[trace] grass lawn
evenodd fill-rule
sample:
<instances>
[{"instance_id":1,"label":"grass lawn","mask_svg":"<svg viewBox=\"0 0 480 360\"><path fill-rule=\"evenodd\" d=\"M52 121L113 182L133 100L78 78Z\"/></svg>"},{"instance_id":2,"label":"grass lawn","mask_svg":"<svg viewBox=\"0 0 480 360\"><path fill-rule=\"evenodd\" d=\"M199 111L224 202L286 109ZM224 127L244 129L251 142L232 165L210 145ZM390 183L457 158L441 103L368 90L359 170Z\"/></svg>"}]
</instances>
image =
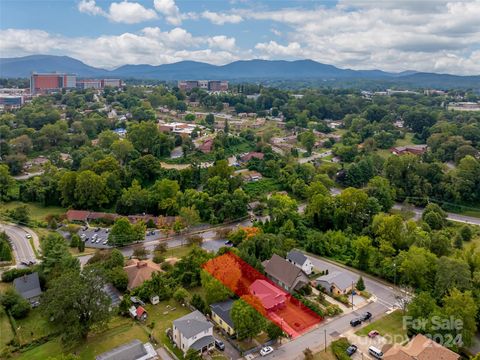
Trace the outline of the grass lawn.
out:
<instances>
[{"instance_id":1,"label":"grass lawn","mask_svg":"<svg viewBox=\"0 0 480 360\"><path fill-rule=\"evenodd\" d=\"M13 330L12 330L8 316L3 308L4 307L0 307L0 352L9 341L13 339L14 335Z\"/></svg>"},{"instance_id":2,"label":"grass lawn","mask_svg":"<svg viewBox=\"0 0 480 360\"><path fill-rule=\"evenodd\" d=\"M403 339L406 339L407 333L406 329L403 328L403 322L402 320L403 314L401 310L397 310L371 323L365 327L356 332L355 334L361 336L367 336L371 330L377 330L381 336L389 336L394 341L397 337L400 341L400 335Z\"/></svg>"},{"instance_id":3,"label":"grass lawn","mask_svg":"<svg viewBox=\"0 0 480 360\"><path fill-rule=\"evenodd\" d=\"M41 315L40 310L37 308L31 310L28 316L24 319L16 320L17 328L18 339L21 344L25 344L29 343L34 340L41 338L50 334L55 330L48 321Z\"/></svg>"},{"instance_id":4,"label":"grass lawn","mask_svg":"<svg viewBox=\"0 0 480 360\"><path fill-rule=\"evenodd\" d=\"M413 145L413 133L411 133L407 132L404 139L398 139L395 144L395 146L400 146Z\"/></svg>"},{"instance_id":5,"label":"grass lawn","mask_svg":"<svg viewBox=\"0 0 480 360\"><path fill-rule=\"evenodd\" d=\"M177 348L173 348L173 345L167 337L165 331L172 326L172 322L177 319L191 312L189 308L183 307L179 303L172 299L167 301L163 301L156 305L149 304L145 306L149 316L147 322L148 325L154 323L152 334L155 339L168 347L180 358L182 357L182 353ZM169 305L169 310L167 309L167 305ZM172 311L173 307L176 309Z\"/></svg>"},{"instance_id":6,"label":"grass lawn","mask_svg":"<svg viewBox=\"0 0 480 360\"><path fill-rule=\"evenodd\" d=\"M64 208L53 206L45 207L37 203L27 203L16 201L12 201L14 202L2 203L2 210L10 210L22 205L27 205L29 209L30 213L30 219L38 221L45 221L45 217L50 214L55 215L60 215L66 212L66 209Z\"/></svg>"},{"instance_id":7,"label":"grass lawn","mask_svg":"<svg viewBox=\"0 0 480 360\"><path fill-rule=\"evenodd\" d=\"M244 184L243 187L246 193L252 198L258 198L266 194L271 192L280 190L280 185L273 179L266 178L255 182L249 182Z\"/></svg>"},{"instance_id":8,"label":"grass lawn","mask_svg":"<svg viewBox=\"0 0 480 360\"><path fill-rule=\"evenodd\" d=\"M169 248L167 248L167 250L164 254L165 258L170 258L174 257L179 258L186 256L193 248L193 246L191 245L184 245L186 246L181 246Z\"/></svg>"},{"instance_id":9,"label":"grass lawn","mask_svg":"<svg viewBox=\"0 0 480 360\"><path fill-rule=\"evenodd\" d=\"M120 317L114 317L110 323L108 329L97 334L90 335L86 342L73 351L83 360L87 360L93 359L98 355L111 349L135 339L138 339L143 342L148 341L148 335L141 325L128 318ZM59 337L44 344L34 348L22 354L17 358L20 360L42 360L52 356L60 355L63 351Z\"/></svg>"}]
</instances>

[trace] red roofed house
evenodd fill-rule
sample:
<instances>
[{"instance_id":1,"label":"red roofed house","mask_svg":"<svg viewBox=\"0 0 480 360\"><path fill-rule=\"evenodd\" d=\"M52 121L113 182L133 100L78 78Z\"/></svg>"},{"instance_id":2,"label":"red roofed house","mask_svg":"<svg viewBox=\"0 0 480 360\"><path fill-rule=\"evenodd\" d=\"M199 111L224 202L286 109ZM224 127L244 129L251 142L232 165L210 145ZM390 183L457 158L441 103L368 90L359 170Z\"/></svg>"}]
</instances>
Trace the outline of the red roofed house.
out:
<instances>
[{"instance_id":1,"label":"red roofed house","mask_svg":"<svg viewBox=\"0 0 480 360\"><path fill-rule=\"evenodd\" d=\"M147 314L146 310L141 306L139 306L136 310L137 319L140 320L145 321L148 315Z\"/></svg>"},{"instance_id":2,"label":"red roofed house","mask_svg":"<svg viewBox=\"0 0 480 360\"><path fill-rule=\"evenodd\" d=\"M409 145L405 146L402 146L391 148L390 152L396 155L403 155L409 153L407 154L421 155L426 152L427 148L427 145Z\"/></svg>"},{"instance_id":3,"label":"red roofed house","mask_svg":"<svg viewBox=\"0 0 480 360\"><path fill-rule=\"evenodd\" d=\"M243 162L247 162L254 158L261 160L264 158L264 154L259 152L251 152L246 154L239 158Z\"/></svg>"},{"instance_id":4,"label":"red roofed house","mask_svg":"<svg viewBox=\"0 0 480 360\"><path fill-rule=\"evenodd\" d=\"M209 153L212 151L213 147L213 139L207 139L207 140L203 142L199 147L198 145L198 150L202 151L204 153Z\"/></svg>"},{"instance_id":5,"label":"red roofed house","mask_svg":"<svg viewBox=\"0 0 480 360\"><path fill-rule=\"evenodd\" d=\"M260 279L256 279L250 286L250 290L251 294L259 298L262 304L266 311L272 311L277 310L285 306L286 298L285 292L279 288L269 283L268 281Z\"/></svg>"},{"instance_id":6,"label":"red roofed house","mask_svg":"<svg viewBox=\"0 0 480 360\"><path fill-rule=\"evenodd\" d=\"M67 220L71 222L74 221L80 221L84 222L88 220L87 219L90 213L89 211L79 210L68 210L66 214Z\"/></svg>"}]
</instances>

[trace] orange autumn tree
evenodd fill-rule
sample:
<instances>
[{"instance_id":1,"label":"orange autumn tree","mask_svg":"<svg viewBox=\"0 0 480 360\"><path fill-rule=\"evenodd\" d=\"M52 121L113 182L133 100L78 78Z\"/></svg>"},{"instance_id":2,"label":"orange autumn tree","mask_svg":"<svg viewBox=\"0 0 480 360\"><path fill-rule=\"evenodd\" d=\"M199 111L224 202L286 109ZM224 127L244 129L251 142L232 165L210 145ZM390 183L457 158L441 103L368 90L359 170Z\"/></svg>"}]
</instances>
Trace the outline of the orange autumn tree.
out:
<instances>
[{"instance_id":1,"label":"orange autumn tree","mask_svg":"<svg viewBox=\"0 0 480 360\"><path fill-rule=\"evenodd\" d=\"M238 283L242 275L242 273L238 263L235 257L231 253L227 253L212 259L208 261L204 264L203 269L205 270L218 280L224 285L232 291L236 292Z\"/></svg>"}]
</instances>

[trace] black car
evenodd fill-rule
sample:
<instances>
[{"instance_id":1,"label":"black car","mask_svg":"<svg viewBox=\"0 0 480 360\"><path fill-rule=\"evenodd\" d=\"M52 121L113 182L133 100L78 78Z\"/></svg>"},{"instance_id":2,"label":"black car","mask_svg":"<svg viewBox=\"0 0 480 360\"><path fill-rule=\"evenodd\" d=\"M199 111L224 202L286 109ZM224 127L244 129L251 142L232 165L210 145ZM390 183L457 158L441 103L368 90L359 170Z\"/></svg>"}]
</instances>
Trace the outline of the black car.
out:
<instances>
[{"instance_id":1,"label":"black car","mask_svg":"<svg viewBox=\"0 0 480 360\"><path fill-rule=\"evenodd\" d=\"M353 327L355 327L361 324L362 322L363 321L359 318L355 319L354 319L350 321L350 325Z\"/></svg>"},{"instance_id":2,"label":"black car","mask_svg":"<svg viewBox=\"0 0 480 360\"><path fill-rule=\"evenodd\" d=\"M228 240L223 243L227 246L233 246L233 242L229 240Z\"/></svg>"},{"instance_id":3,"label":"black car","mask_svg":"<svg viewBox=\"0 0 480 360\"><path fill-rule=\"evenodd\" d=\"M361 318L363 322L364 321L368 320L372 318L372 314L369 312L365 312L362 316Z\"/></svg>"},{"instance_id":4,"label":"black car","mask_svg":"<svg viewBox=\"0 0 480 360\"><path fill-rule=\"evenodd\" d=\"M352 356L357 350L358 348L357 346L352 344L353 345L351 345L347 348L346 352L348 356Z\"/></svg>"},{"instance_id":5,"label":"black car","mask_svg":"<svg viewBox=\"0 0 480 360\"><path fill-rule=\"evenodd\" d=\"M98 227L93 231L95 232L99 232L100 230L100 228Z\"/></svg>"},{"instance_id":6,"label":"black car","mask_svg":"<svg viewBox=\"0 0 480 360\"><path fill-rule=\"evenodd\" d=\"M225 347L224 343L221 340L215 339L215 347L222 351L224 351Z\"/></svg>"}]
</instances>

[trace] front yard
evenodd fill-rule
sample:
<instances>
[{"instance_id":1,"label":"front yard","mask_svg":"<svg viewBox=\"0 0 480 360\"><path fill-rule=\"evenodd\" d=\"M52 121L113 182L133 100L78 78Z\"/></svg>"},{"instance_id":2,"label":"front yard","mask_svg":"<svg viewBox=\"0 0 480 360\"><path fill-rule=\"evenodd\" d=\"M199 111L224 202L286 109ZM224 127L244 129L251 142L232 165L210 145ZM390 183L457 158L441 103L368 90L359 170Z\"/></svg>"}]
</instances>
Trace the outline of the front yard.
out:
<instances>
[{"instance_id":1,"label":"front yard","mask_svg":"<svg viewBox=\"0 0 480 360\"><path fill-rule=\"evenodd\" d=\"M395 342L402 342L402 339L407 339L407 332L403 325L403 313L401 310L397 310L373 322L361 329L354 333L357 335L362 336L368 336L368 333L373 330L377 330L381 336L391 339Z\"/></svg>"}]
</instances>

